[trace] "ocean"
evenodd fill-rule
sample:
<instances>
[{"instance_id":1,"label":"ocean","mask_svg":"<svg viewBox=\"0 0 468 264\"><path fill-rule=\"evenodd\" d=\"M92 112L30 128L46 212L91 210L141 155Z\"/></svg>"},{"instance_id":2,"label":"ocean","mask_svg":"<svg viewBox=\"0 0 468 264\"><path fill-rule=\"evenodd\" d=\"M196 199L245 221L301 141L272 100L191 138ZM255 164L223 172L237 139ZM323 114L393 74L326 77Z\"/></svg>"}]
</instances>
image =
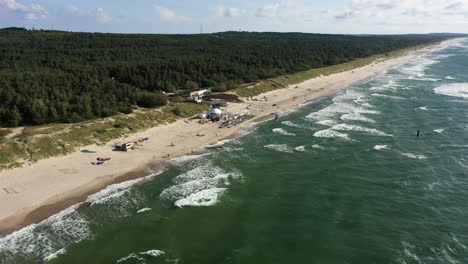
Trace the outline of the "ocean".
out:
<instances>
[{"instance_id":1,"label":"ocean","mask_svg":"<svg viewBox=\"0 0 468 264\"><path fill-rule=\"evenodd\" d=\"M259 124L256 129L237 139L227 140L206 148L202 155L181 157L171 160L162 172L158 166L149 166L146 178L114 185L90 197L85 205L72 207L38 224L29 226L0 239L0 263L89 263L188 263L192 264L225 263L357 263L398 263L405 264L468 263L468 39L453 42L448 48L427 54L385 72L368 81L347 87L334 94L281 114L280 119Z\"/></svg>"}]
</instances>

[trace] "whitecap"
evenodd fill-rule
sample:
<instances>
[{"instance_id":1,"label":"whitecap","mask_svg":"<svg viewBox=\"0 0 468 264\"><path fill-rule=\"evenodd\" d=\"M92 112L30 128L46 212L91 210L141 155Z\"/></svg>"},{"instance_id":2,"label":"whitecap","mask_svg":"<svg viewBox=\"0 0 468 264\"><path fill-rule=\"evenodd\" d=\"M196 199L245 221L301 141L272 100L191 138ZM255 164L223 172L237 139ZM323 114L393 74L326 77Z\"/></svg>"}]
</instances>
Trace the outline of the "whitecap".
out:
<instances>
[{"instance_id":1,"label":"whitecap","mask_svg":"<svg viewBox=\"0 0 468 264\"><path fill-rule=\"evenodd\" d=\"M297 150L296 151L300 152L304 152L305 151L305 147L303 146L299 146L293 149Z\"/></svg>"},{"instance_id":2,"label":"whitecap","mask_svg":"<svg viewBox=\"0 0 468 264\"><path fill-rule=\"evenodd\" d=\"M372 148L375 150L380 150L389 149L388 146L389 145L376 145Z\"/></svg>"},{"instance_id":3,"label":"whitecap","mask_svg":"<svg viewBox=\"0 0 468 264\"><path fill-rule=\"evenodd\" d=\"M391 99L404 100L405 98L397 96L394 96L382 94L376 93L372 93L371 95L376 97L391 98Z\"/></svg>"},{"instance_id":4,"label":"whitecap","mask_svg":"<svg viewBox=\"0 0 468 264\"><path fill-rule=\"evenodd\" d=\"M397 83L393 80L390 80L388 83L384 84L385 85L371 87L369 90L374 91L388 91L388 90L392 91L397 89L398 88L402 87L402 85Z\"/></svg>"},{"instance_id":5,"label":"whitecap","mask_svg":"<svg viewBox=\"0 0 468 264\"><path fill-rule=\"evenodd\" d=\"M290 127L301 128L302 128L302 126L291 121L285 121L281 122L282 124Z\"/></svg>"},{"instance_id":6,"label":"whitecap","mask_svg":"<svg viewBox=\"0 0 468 264\"><path fill-rule=\"evenodd\" d=\"M350 114L345 114L340 117L341 121L342 120L359 121L373 123L375 123L375 121L362 115L358 113L348 113Z\"/></svg>"},{"instance_id":7,"label":"whitecap","mask_svg":"<svg viewBox=\"0 0 468 264\"><path fill-rule=\"evenodd\" d=\"M439 134L444 132L446 130L444 129L435 129L434 132L439 133Z\"/></svg>"},{"instance_id":8,"label":"whitecap","mask_svg":"<svg viewBox=\"0 0 468 264\"><path fill-rule=\"evenodd\" d=\"M417 108L424 111L430 110L425 106L423 106L421 107Z\"/></svg>"},{"instance_id":9,"label":"whitecap","mask_svg":"<svg viewBox=\"0 0 468 264\"><path fill-rule=\"evenodd\" d=\"M322 146L317 144L315 144L311 146L312 148L317 149L325 150L325 147Z\"/></svg>"},{"instance_id":10,"label":"whitecap","mask_svg":"<svg viewBox=\"0 0 468 264\"><path fill-rule=\"evenodd\" d=\"M340 138L346 140L351 141L351 140L348 135L348 134L337 132L337 131L330 128L331 129L327 129L315 132L314 135L315 137L326 138Z\"/></svg>"},{"instance_id":11,"label":"whitecap","mask_svg":"<svg viewBox=\"0 0 468 264\"><path fill-rule=\"evenodd\" d=\"M458 83L454 84L451 84L443 85L434 89L434 92L438 94L446 95L456 97L468 98L468 83Z\"/></svg>"},{"instance_id":12,"label":"whitecap","mask_svg":"<svg viewBox=\"0 0 468 264\"><path fill-rule=\"evenodd\" d=\"M151 208L143 208L139 210L138 209L137 213L141 213L152 210Z\"/></svg>"},{"instance_id":13,"label":"whitecap","mask_svg":"<svg viewBox=\"0 0 468 264\"><path fill-rule=\"evenodd\" d=\"M268 144L270 145L265 145L264 148L266 148L281 152L285 152L290 153L292 152L290 148L285 144Z\"/></svg>"},{"instance_id":14,"label":"whitecap","mask_svg":"<svg viewBox=\"0 0 468 264\"><path fill-rule=\"evenodd\" d=\"M337 122L333 120L322 120L315 123L319 125L329 126L333 126L337 124Z\"/></svg>"},{"instance_id":15,"label":"whitecap","mask_svg":"<svg viewBox=\"0 0 468 264\"><path fill-rule=\"evenodd\" d=\"M145 252L141 252L138 254L145 255L156 257L160 256L165 254L165 252L161 250L152 249L154 250L149 250Z\"/></svg>"},{"instance_id":16,"label":"whitecap","mask_svg":"<svg viewBox=\"0 0 468 264\"><path fill-rule=\"evenodd\" d=\"M365 132L373 135L380 136L392 136L392 135L384 133L384 132L378 130L360 126L348 124L339 124L334 126L330 129L342 131L350 131Z\"/></svg>"},{"instance_id":17,"label":"whitecap","mask_svg":"<svg viewBox=\"0 0 468 264\"><path fill-rule=\"evenodd\" d=\"M56 258L61 255L67 254L66 253L66 248L63 248L49 255L43 259L46 262Z\"/></svg>"},{"instance_id":18,"label":"whitecap","mask_svg":"<svg viewBox=\"0 0 468 264\"><path fill-rule=\"evenodd\" d=\"M116 263L121 263L126 261L130 259L136 259L140 262L144 262L146 260L140 256L134 253L133 253L129 254L129 255L118 260L117 261Z\"/></svg>"},{"instance_id":19,"label":"whitecap","mask_svg":"<svg viewBox=\"0 0 468 264\"><path fill-rule=\"evenodd\" d=\"M427 159L427 157L423 155L410 153L402 153L400 154L406 157L414 159L418 159L422 160L423 159Z\"/></svg>"},{"instance_id":20,"label":"whitecap","mask_svg":"<svg viewBox=\"0 0 468 264\"><path fill-rule=\"evenodd\" d=\"M178 207L193 206L211 206L217 203L219 196L225 192L227 188L209 188L211 189L207 189L194 193L191 194L185 198L177 200L174 204L174 205Z\"/></svg>"},{"instance_id":21,"label":"whitecap","mask_svg":"<svg viewBox=\"0 0 468 264\"><path fill-rule=\"evenodd\" d=\"M75 210L82 204L77 204L66 209L48 218L37 224L32 224L12 233L0 238L0 255L3 261L10 261L16 256L26 256L39 258L45 260L46 258L50 259L60 254L65 253L65 248L72 243L76 243L84 239L91 237L91 232L88 220Z\"/></svg>"},{"instance_id":22,"label":"whitecap","mask_svg":"<svg viewBox=\"0 0 468 264\"><path fill-rule=\"evenodd\" d=\"M285 130L282 128L276 128L272 129L273 132L277 134L288 136L297 136L293 133L290 133Z\"/></svg>"},{"instance_id":23,"label":"whitecap","mask_svg":"<svg viewBox=\"0 0 468 264\"><path fill-rule=\"evenodd\" d=\"M212 189L215 190L218 188L223 188L229 185L231 180L239 179L243 176L237 171L228 172L210 163L204 166L199 166L176 177L173 180L176 184L162 191L159 197L164 200L175 201L181 201L176 204L184 204L191 199L198 197L193 194L199 193L198 195L205 194L201 191Z\"/></svg>"},{"instance_id":24,"label":"whitecap","mask_svg":"<svg viewBox=\"0 0 468 264\"><path fill-rule=\"evenodd\" d=\"M162 191L160 197L165 200L177 200L185 198L189 196L194 193L204 190L219 187L225 186L227 182L227 178L229 177L229 174L222 174L212 178L203 178L194 180L184 183L172 186Z\"/></svg>"},{"instance_id":25,"label":"whitecap","mask_svg":"<svg viewBox=\"0 0 468 264\"><path fill-rule=\"evenodd\" d=\"M114 197L117 196L124 194L124 190L128 189L136 184L146 181L163 172L167 169L163 168L158 171L154 173L144 177L132 180L126 181L121 183L113 184L108 186L104 189L94 194L88 196L86 201L87 203L96 204L104 202L98 200L103 199L105 201L109 199L108 197L115 195Z\"/></svg>"},{"instance_id":26,"label":"whitecap","mask_svg":"<svg viewBox=\"0 0 468 264\"><path fill-rule=\"evenodd\" d=\"M375 110L371 110L361 107L350 104L349 103L335 102L327 107L315 112L311 113L310 114L306 116L306 118L315 120L320 121L333 119L337 114L347 114L351 113L370 114L380 114L380 112Z\"/></svg>"},{"instance_id":27,"label":"whitecap","mask_svg":"<svg viewBox=\"0 0 468 264\"><path fill-rule=\"evenodd\" d=\"M457 78L450 76L446 76L445 79L454 80Z\"/></svg>"},{"instance_id":28,"label":"whitecap","mask_svg":"<svg viewBox=\"0 0 468 264\"><path fill-rule=\"evenodd\" d=\"M206 153L194 155L187 155L173 158L169 160L169 162L174 163L183 163L189 161L195 160L201 158L205 156L212 155L212 153L208 152ZM213 145L207 145L209 146L205 146L205 148L212 146L215 146Z\"/></svg>"}]
</instances>

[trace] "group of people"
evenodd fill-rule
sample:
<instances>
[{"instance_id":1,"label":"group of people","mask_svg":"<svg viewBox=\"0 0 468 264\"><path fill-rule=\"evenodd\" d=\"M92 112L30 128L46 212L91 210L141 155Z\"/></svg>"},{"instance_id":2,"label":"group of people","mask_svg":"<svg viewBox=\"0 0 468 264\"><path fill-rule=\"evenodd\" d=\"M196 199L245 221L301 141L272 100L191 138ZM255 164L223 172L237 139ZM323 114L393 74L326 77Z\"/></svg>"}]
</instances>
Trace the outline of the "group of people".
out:
<instances>
[{"instance_id":1,"label":"group of people","mask_svg":"<svg viewBox=\"0 0 468 264\"><path fill-rule=\"evenodd\" d=\"M97 160L97 162L91 162L92 165L100 165L104 164L105 161L108 161L112 158L108 157L106 158L102 158L98 157Z\"/></svg>"}]
</instances>

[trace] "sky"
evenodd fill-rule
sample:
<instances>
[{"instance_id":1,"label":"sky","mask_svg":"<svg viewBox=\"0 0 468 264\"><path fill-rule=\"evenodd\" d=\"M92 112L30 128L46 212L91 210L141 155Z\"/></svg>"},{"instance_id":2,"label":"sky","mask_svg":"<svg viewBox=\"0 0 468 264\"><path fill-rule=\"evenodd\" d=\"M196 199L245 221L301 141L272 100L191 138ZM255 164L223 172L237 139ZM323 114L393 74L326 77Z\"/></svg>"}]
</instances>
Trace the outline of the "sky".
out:
<instances>
[{"instance_id":1,"label":"sky","mask_svg":"<svg viewBox=\"0 0 468 264\"><path fill-rule=\"evenodd\" d=\"M468 0L129 0L0 0L0 28L15 26L39 29L49 29L88 32L137 33L174 33L181 34L202 32L207 33L235 30L252 31L299 32L345 34L396 34L441 32L468 33Z\"/></svg>"}]
</instances>

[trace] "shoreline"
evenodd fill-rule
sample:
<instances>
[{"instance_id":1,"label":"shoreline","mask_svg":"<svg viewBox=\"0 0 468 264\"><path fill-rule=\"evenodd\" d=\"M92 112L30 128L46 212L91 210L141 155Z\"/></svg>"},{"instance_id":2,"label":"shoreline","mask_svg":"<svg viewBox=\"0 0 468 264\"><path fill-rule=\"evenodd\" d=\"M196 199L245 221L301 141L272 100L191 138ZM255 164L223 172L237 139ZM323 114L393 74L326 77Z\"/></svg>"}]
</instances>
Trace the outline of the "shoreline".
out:
<instances>
[{"instance_id":1,"label":"shoreline","mask_svg":"<svg viewBox=\"0 0 468 264\"><path fill-rule=\"evenodd\" d=\"M0 187L13 189L18 193L10 194L5 190L0 196L3 202L0 206L0 236L8 234L25 226L39 222L74 205L86 203L87 198L111 185L146 177L149 166L156 163L164 164L169 160L174 158L192 154L205 146L224 140L238 137L239 130L244 129L250 124L258 124L273 119L276 113L299 107L335 93L350 85L361 82L366 82L389 69L405 63L412 59L429 52L444 48L454 38L440 43L431 45L397 57L373 63L353 70L307 80L299 84L297 90L293 84L287 88L275 90L256 96L259 97L267 96L269 101L246 101L242 103L229 104L226 110L233 113L252 112L256 117L231 128L221 128L215 123L201 125L193 121L188 122L184 118L170 124L151 128L146 131L131 135L132 139L151 134L150 142L146 143L143 150L136 150L126 153L111 152L110 146L119 140L112 141L102 146L85 146L98 152L94 154L85 154L78 151L69 155L42 160L30 166L8 170L0 173ZM102 166L91 166L90 161L95 160L95 156L111 156L112 160ZM199 132L207 135L202 137L193 136ZM168 146L172 142L178 143L175 147Z\"/></svg>"}]
</instances>

